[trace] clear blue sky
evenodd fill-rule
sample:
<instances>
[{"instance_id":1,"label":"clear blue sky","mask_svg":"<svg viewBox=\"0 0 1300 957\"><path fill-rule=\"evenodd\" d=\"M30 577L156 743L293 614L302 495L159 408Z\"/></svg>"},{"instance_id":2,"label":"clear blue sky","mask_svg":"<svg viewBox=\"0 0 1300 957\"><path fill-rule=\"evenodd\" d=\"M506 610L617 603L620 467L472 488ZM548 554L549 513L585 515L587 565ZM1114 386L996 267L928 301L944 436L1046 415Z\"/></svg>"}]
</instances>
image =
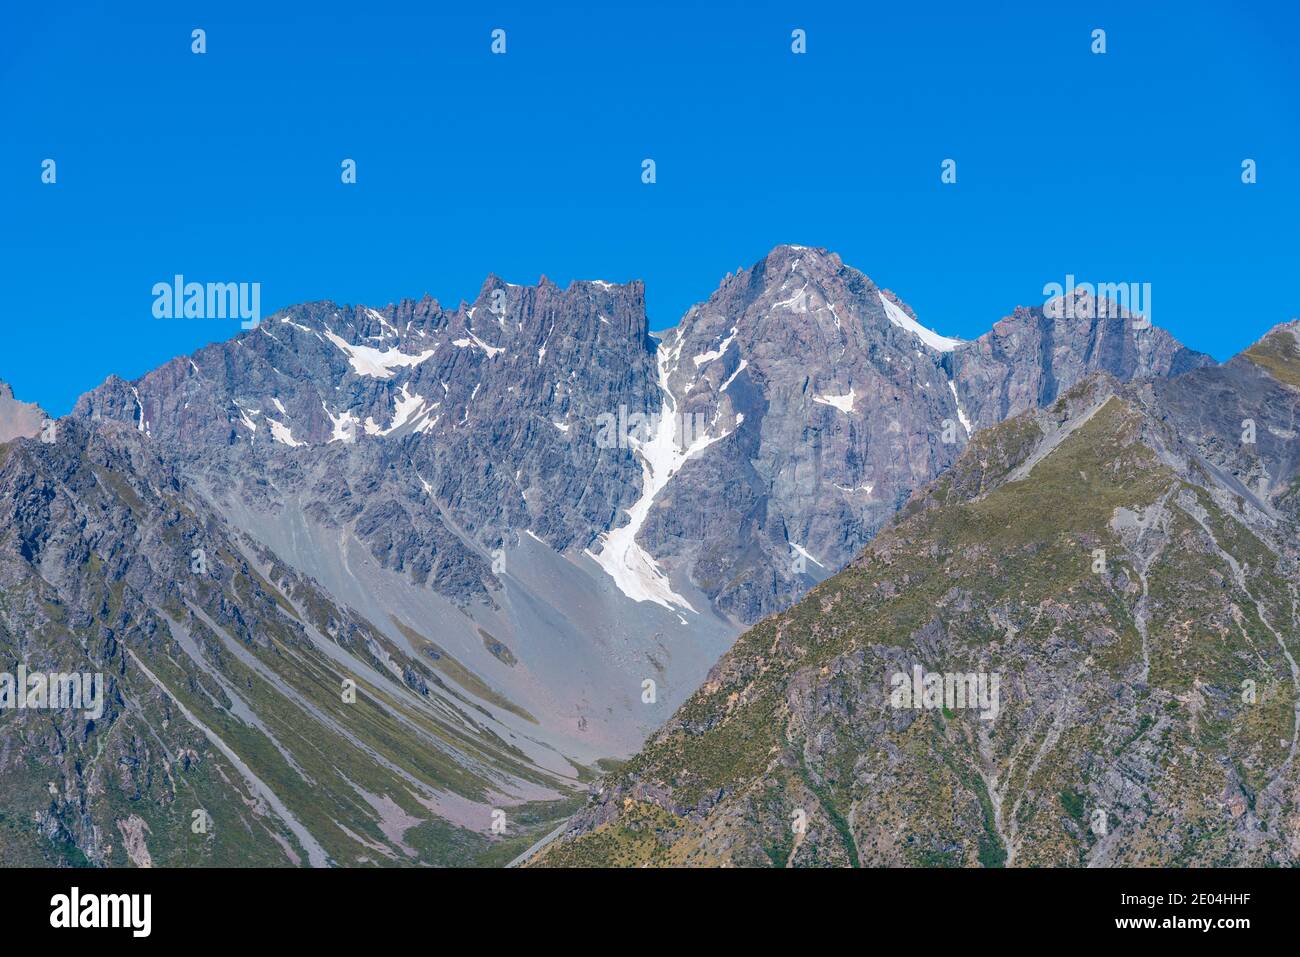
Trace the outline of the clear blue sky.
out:
<instances>
[{"instance_id":1,"label":"clear blue sky","mask_svg":"<svg viewBox=\"0 0 1300 957\"><path fill-rule=\"evenodd\" d=\"M1225 358L1300 310L1296 286L1300 228L1300 91L1294 3L740 3L461 4L317 1L293 15L268 2L113 2L7 5L0 33L0 290L3 303L0 376L57 415L111 372L132 378L176 355L237 332L237 321L153 319L151 286L180 272L192 280L261 282L263 313L313 298L378 305L428 292L449 305L474 296L489 271L513 281L644 278L653 329L671 325L736 266L749 265L780 241L829 247L910 302L929 326L973 338L1018 304L1040 304L1043 284L1065 278L1153 283L1153 318L1189 345ZM1258 160L1259 184L1241 185L1240 162ZM492 28L507 29L507 55L489 53ZM339 183L343 158L358 161L358 185ZM958 160L958 184L940 184L942 159ZM808 54L790 53L790 30L807 30ZM207 29L207 54L190 53L192 28ZM1089 52L1093 28L1107 30L1107 54ZM58 183L40 183L42 159L57 160ZM655 158L659 182L643 186L640 162Z\"/></svg>"}]
</instances>

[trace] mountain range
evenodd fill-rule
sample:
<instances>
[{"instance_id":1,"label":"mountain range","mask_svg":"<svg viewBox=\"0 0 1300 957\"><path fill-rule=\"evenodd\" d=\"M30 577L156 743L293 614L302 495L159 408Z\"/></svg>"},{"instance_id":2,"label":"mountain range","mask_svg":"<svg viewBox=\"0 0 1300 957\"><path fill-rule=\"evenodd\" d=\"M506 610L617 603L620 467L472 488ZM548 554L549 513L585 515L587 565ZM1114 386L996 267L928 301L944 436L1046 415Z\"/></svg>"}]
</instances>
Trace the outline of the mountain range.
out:
<instances>
[{"instance_id":1,"label":"mountain range","mask_svg":"<svg viewBox=\"0 0 1300 957\"><path fill-rule=\"evenodd\" d=\"M1041 406L978 433L949 470L917 492L859 557L796 604L744 633L699 689L635 757L603 783L584 810L529 862L549 866L1294 866L1300 859L1300 770L1295 763L1300 707L1300 323L1292 321L1225 365L1125 384L1100 371Z\"/></svg>"},{"instance_id":2,"label":"mountain range","mask_svg":"<svg viewBox=\"0 0 1300 957\"><path fill-rule=\"evenodd\" d=\"M826 250L784 245L735 274L670 330L651 334L640 282L513 285L490 275L474 301L449 309L429 297L376 307L304 303L129 382L111 376L43 435L44 414L0 392L0 646L6 669L102 671L109 691L102 716L0 710L0 863L501 864L545 841L531 862L889 863L1073 862L1138 851L1132 842L1085 843L1070 813L1106 799L1117 835L1160 812L1182 821L1203 782L1125 791L1122 773L1078 763L1129 732L1149 773L1173 757L1229 764L1245 806L1224 837L1163 837L1147 855L1288 860L1286 793L1294 735L1293 558L1295 407L1294 327L1283 327L1223 366L1119 310L1018 308L971 342L933 333L906 303ZM878 668L910 655L925 664L1002 668L1005 705L996 727L880 712ZM1264 710L1237 713L1212 696L1245 669L1249 648ZM1107 573L1076 580L1058 564L1088 544L1108 551ZM1215 616L1212 631L1171 620L1184 607ZM1081 680L1090 694L1042 692L1037 681ZM788 817L799 808L808 824L791 844ZM1054 786L1067 820L1047 823ZM1119 797L1151 805L1139 823Z\"/></svg>"}]
</instances>

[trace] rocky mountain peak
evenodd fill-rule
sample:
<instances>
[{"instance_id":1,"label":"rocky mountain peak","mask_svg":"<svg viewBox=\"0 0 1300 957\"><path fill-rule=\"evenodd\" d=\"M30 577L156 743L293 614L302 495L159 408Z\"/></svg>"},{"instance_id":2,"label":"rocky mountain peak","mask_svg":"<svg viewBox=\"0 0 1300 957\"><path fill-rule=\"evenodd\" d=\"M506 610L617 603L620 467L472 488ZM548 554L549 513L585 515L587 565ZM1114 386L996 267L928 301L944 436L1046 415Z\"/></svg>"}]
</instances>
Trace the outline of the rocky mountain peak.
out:
<instances>
[{"instance_id":1,"label":"rocky mountain peak","mask_svg":"<svg viewBox=\"0 0 1300 957\"><path fill-rule=\"evenodd\" d=\"M843 268L844 264L838 254L823 247L812 247L795 244L779 244L773 248L761 262L752 267L757 269L761 266L766 274L782 274L786 269L797 268L802 265L811 270L824 270L832 273Z\"/></svg>"},{"instance_id":2,"label":"rocky mountain peak","mask_svg":"<svg viewBox=\"0 0 1300 957\"><path fill-rule=\"evenodd\" d=\"M964 453L879 533L848 570L822 583L790 610L767 618L738 639L693 697L530 863L546 866L604 866L627 859L658 866L1175 866L1230 862L1242 866L1294 866L1300 856L1295 803L1300 742L1300 671L1294 659L1300 471L1295 424L1300 394L1275 382L1288 367L1270 361L1199 368L1174 378L1127 383L1103 369L1064 389L1049 407L1030 409L976 435ZM919 689L960 674L985 691L924 700ZM1213 821L1212 829L1169 827L1196 814ZM1191 765L1198 774L1174 777L1168 768ZM1259 433L1242 439L1245 416Z\"/></svg>"},{"instance_id":3,"label":"rocky mountain peak","mask_svg":"<svg viewBox=\"0 0 1300 957\"><path fill-rule=\"evenodd\" d=\"M38 435L47 416L37 404L17 401L9 384L0 379L0 443L7 442L20 437L32 438Z\"/></svg>"},{"instance_id":4,"label":"rocky mountain peak","mask_svg":"<svg viewBox=\"0 0 1300 957\"><path fill-rule=\"evenodd\" d=\"M1293 319L1276 325L1258 341L1260 342L1270 340L1279 335L1289 334L1293 337L1300 343L1300 319Z\"/></svg>"},{"instance_id":5,"label":"rocky mountain peak","mask_svg":"<svg viewBox=\"0 0 1300 957\"><path fill-rule=\"evenodd\" d=\"M742 626L785 611L864 551L912 564L906 575L861 562L835 588L879 573L877 592L848 590L832 632L880 634L880 661L917 631L916 646L983 654L1009 612L994 593L1048 543L1080 530L1046 525L1068 509L1088 511L1087 546L1104 535L1114 557L1158 501L1131 494L1154 470L1173 467L1231 512L1278 523L1300 514L1294 447L1298 323L1285 324L1224 367L1125 317L1047 316L1042 308L1020 308L973 342L940 335L904 300L826 250L786 244L727 277L672 330L648 334L643 283L584 280L517 285L490 274L472 301L448 308L427 295L376 307L316 301L277 311L257 328L175 359L130 383L114 376L83 397L56 441L0 449L1 525L0 586L29 600L0 609L0 633L34 635L47 648L100 649L133 698L177 696L211 725L239 733L214 696L195 691L210 678L233 700L265 666L271 687L318 714L302 674L321 690L338 686L338 664L437 725L446 767L402 770L445 795L470 767L492 775L446 804L407 803L403 813L486 827L486 796L502 791L515 802L565 793L597 758L628 755L699 683ZM333 816L375 836L367 811L329 765L333 736L304 748L306 791L267 747L231 745L292 796L277 817L293 822L322 793ZM897 529L972 508L981 533L958 556L963 592L929 565L951 542L899 536ZM108 854L95 835L112 831L99 778L72 786L64 826L93 861ZM337 733L372 795L399 793L360 724ZM1016 619L1028 657L1045 648L1035 626L1083 607L1060 588ZM798 722L822 739L823 696L810 705L799 689L828 672L804 672L772 699L798 707ZM341 860L385 851L303 831L293 854L313 854L312 837ZM157 726L146 714L128 739L161 728L176 754L205 737L179 721ZM942 605L962 616L982 602L964 624L972 640L944 645L943 624L920 619ZM775 650L773 677L810 649L780 644L769 630L752 647ZM817 774L851 766L866 744L852 739L841 762L800 751ZM425 732L415 738L384 754L432 754ZM49 808L43 766L26 809ZM924 853L950 854L955 841L939 827ZM1149 648L1152 686L1172 637ZM1006 854L1030 853L1035 841L1007 833ZM1021 566L988 569L1005 541ZM278 833L259 842L260 859L282 857ZM288 741L274 708L248 707ZM70 749L65 780L77 782L84 753ZM215 571L212 582L192 571L197 548ZM641 698L646 675L659 685L656 709ZM0 409L31 409L0 387ZM1131 580L1101 603L1141 594ZM276 661L243 657L276 642ZM857 664L822 655L832 675ZM756 728L779 729L782 718L763 713ZM1097 493L1119 509L1094 515ZM1077 629L1049 647L1077 648ZM94 740L69 725L62 740ZM1083 787L1062 777L1048 791ZM902 506L903 522L877 536ZM1033 676L1056 666L1035 658ZM1048 571L1070 564L1054 552ZM520 769L518 748L537 766Z\"/></svg>"},{"instance_id":6,"label":"rocky mountain peak","mask_svg":"<svg viewBox=\"0 0 1300 957\"><path fill-rule=\"evenodd\" d=\"M1268 372L1271 377L1285 388L1300 389L1300 322L1294 319L1274 327L1256 343L1227 364L1233 366L1247 362Z\"/></svg>"},{"instance_id":7,"label":"rocky mountain peak","mask_svg":"<svg viewBox=\"0 0 1300 957\"><path fill-rule=\"evenodd\" d=\"M1146 377L1167 377L1214 364L1212 357L1186 348L1165 330L1104 297L1077 288L1070 294L1055 298L1043 307L1019 306L979 338L963 344L953 352L952 371L956 389L969 418L977 429L992 425L1033 406L1051 403L1062 391L1091 372L1103 369L1123 381Z\"/></svg>"},{"instance_id":8,"label":"rocky mountain peak","mask_svg":"<svg viewBox=\"0 0 1300 957\"><path fill-rule=\"evenodd\" d=\"M949 465L975 429L1046 401L1096 368L1126 379L1193 366L1197 359L1162 333L1136 339L1121 320L1048 319L1041 310L1020 309L990 333L970 343L936 333L908 304L827 249L786 244L726 278L674 328L650 337L641 281L574 280L564 289L544 277L531 287L488 275L473 302L448 310L428 296L378 308L320 302L291 307L267 319L260 328L170 363L134 383L111 381L82 399L79 412L120 419L178 448L228 494L266 496L254 475L322 469L315 518L326 524L348 522L362 501L380 561L432 567L421 550L440 540L449 564L437 587L452 581L458 597L482 596L494 579L471 580L488 550L528 532L569 555L591 554L628 596L686 610L700 604L685 597L694 585L719 609L743 621L757 620L848 561L911 493ZM239 462L217 466L212 449Z\"/></svg>"}]
</instances>

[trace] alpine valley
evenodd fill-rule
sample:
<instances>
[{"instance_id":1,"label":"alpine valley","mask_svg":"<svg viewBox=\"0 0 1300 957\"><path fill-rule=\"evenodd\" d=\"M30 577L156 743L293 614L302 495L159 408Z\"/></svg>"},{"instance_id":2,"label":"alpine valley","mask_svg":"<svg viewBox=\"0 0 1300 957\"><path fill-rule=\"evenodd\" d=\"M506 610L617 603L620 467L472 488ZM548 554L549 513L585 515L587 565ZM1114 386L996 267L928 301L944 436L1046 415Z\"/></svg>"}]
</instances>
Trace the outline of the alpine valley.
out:
<instances>
[{"instance_id":1,"label":"alpine valley","mask_svg":"<svg viewBox=\"0 0 1300 957\"><path fill-rule=\"evenodd\" d=\"M373 307L306 302L129 382L110 377L56 423L0 386L0 671L102 673L103 712L0 707L0 865L776 865L1295 864L1300 855L1297 767L1300 454L1300 324L1282 325L1224 365L1077 289L1068 303L1017 309L970 342L933 333L904 301L825 250L783 245L731 276L666 332L650 333L640 282L512 285L490 275L474 301L450 309L429 298ZM999 712L891 706L890 676L914 670L998 675Z\"/></svg>"}]
</instances>

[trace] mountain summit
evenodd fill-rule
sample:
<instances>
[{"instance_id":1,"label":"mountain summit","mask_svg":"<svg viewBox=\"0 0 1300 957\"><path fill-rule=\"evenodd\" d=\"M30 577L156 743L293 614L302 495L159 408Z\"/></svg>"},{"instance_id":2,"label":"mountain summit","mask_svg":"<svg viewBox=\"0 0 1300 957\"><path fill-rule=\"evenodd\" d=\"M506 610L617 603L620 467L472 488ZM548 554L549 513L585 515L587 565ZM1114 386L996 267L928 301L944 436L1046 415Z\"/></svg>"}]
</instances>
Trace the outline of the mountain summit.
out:
<instances>
[{"instance_id":1,"label":"mountain summit","mask_svg":"<svg viewBox=\"0 0 1300 957\"><path fill-rule=\"evenodd\" d=\"M850 566L741 637L698 690L637 756L603 782L582 813L531 861L539 865L988 866L1294 865L1300 858L1297 745L1300 734L1300 437L1300 356L1294 326L1287 325L1226 365L1128 385L1100 372L1064 392L1045 408L1030 409L976 435L950 469L919 492Z\"/></svg>"},{"instance_id":2,"label":"mountain summit","mask_svg":"<svg viewBox=\"0 0 1300 957\"><path fill-rule=\"evenodd\" d=\"M37 405L21 402L15 399L11 387L6 383L0 380L0 444L21 437L33 438L39 434L47 416Z\"/></svg>"},{"instance_id":3,"label":"mountain summit","mask_svg":"<svg viewBox=\"0 0 1300 957\"><path fill-rule=\"evenodd\" d=\"M641 282L515 285L490 275L473 301L449 309L429 297L376 307L316 302L285 308L239 336L176 359L129 383L114 376L81 398L50 444L21 437L0 449L0 576L20 598L0 608L0 641L13 662L75 662L108 675L111 707L95 721L55 720L65 751L49 752L26 717L3 741L32 764L30 780L5 809L48 835L31 860L229 862L230 847L177 841L175 800L191 786L248 840L248 860L316 863L498 861L562 819L607 760L631 755L695 691L744 626L785 610L847 565L914 494L952 466L984 428L1046 406L1098 371L1174 407L1188 399L1174 383L1225 368L1128 319L1078 320L1020 308L978 340L958 341L829 251L786 245L729 277L672 330L649 334ZM1238 482L1254 496L1262 476L1285 473L1286 447L1261 431L1258 464ZM1222 374L1241 377L1285 356L1274 341ZM106 735L122 735L134 758L106 764L93 759ZM320 752L341 754L356 795L318 765ZM341 686L350 681L364 709L338 711ZM47 809L41 781L59 788L60 803Z\"/></svg>"},{"instance_id":4,"label":"mountain summit","mask_svg":"<svg viewBox=\"0 0 1300 957\"><path fill-rule=\"evenodd\" d=\"M700 447L660 491L640 522L638 536L648 552L681 569L727 614L749 624L786 605L814 583L840 568L862 548L908 497L954 461L974 431L1051 400L1096 370L1124 379L1169 375L1213 363L1157 328L1142 328L1127 318L1097 319L1048 318L1042 308L1021 308L969 343L934 331L901 299L826 250L786 244L749 269L730 274L707 301L691 308L676 328L663 334L660 350L661 378L675 408L711 423L710 436L727 431L729 438Z\"/></svg>"}]
</instances>

